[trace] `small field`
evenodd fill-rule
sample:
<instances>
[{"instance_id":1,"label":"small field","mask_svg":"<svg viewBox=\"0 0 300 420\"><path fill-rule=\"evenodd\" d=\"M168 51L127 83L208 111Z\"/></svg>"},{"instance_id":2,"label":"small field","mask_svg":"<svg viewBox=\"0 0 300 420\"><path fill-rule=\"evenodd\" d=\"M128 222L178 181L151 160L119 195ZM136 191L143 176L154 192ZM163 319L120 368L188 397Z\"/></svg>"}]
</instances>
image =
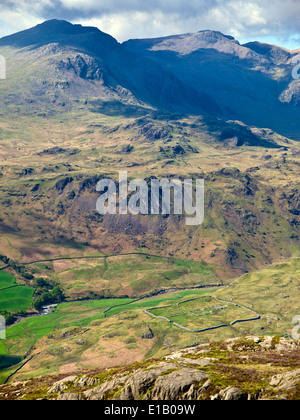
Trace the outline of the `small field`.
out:
<instances>
[{"instance_id":1,"label":"small field","mask_svg":"<svg viewBox=\"0 0 300 420\"><path fill-rule=\"evenodd\" d=\"M9 287L12 287L17 285L15 281L15 277L12 275L4 271L0 271L0 291Z\"/></svg>"},{"instance_id":2,"label":"small field","mask_svg":"<svg viewBox=\"0 0 300 420\"><path fill-rule=\"evenodd\" d=\"M26 310L32 306L33 297L34 289L22 285L18 285L14 276L4 271L0 271L0 311L4 311L11 312Z\"/></svg>"}]
</instances>

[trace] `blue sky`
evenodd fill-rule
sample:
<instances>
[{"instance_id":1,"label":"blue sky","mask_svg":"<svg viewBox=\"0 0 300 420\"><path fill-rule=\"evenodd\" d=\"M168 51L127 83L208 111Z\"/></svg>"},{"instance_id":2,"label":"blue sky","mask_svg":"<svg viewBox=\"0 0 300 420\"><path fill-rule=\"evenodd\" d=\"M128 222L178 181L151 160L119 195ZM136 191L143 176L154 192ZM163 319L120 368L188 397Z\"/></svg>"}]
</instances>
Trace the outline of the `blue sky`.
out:
<instances>
[{"instance_id":1,"label":"blue sky","mask_svg":"<svg viewBox=\"0 0 300 420\"><path fill-rule=\"evenodd\" d=\"M101 30L113 36L120 42L133 38L157 37L197 31L206 29L217 30L233 36L242 43L255 40L272 43L291 49L300 49L300 0L188 0L84 0L16 0L1 0L0 9L0 37L31 27L46 20L55 18L97 27Z\"/></svg>"}]
</instances>

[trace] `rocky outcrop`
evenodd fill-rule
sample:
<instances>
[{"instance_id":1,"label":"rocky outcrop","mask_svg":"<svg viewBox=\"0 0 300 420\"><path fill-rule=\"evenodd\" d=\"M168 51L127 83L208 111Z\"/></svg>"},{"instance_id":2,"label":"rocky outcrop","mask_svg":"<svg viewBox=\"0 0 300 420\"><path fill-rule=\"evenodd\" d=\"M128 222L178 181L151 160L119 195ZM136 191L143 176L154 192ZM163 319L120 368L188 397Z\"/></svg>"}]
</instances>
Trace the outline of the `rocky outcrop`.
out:
<instances>
[{"instance_id":1,"label":"rocky outcrop","mask_svg":"<svg viewBox=\"0 0 300 420\"><path fill-rule=\"evenodd\" d=\"M154 338L154 334L152 330L149 326L147 326L147 330L142 334L142 338L145 339L152 339Z\"/></svg>"},{"instance_id":2,"label":"rocky outcrop","mask_svg":"<svg viewBox=\"0 0 300 420\"><path fill-rule=\"evenodd\" d=\"M153 400L175 400L196 399L201 396L203 381L208 385L207 381L209 377L206 373L199 371L194 368L182 368L184 369L175 370L168 374L161 376L157 379L153 388L148 394L146 399Z\"/></svg>"},{"instance_id":3,"label":"rocky outcrop","mask_svg":"<svg viewBox=\"0 0 300 420\"><path fill-rule=\"evenodd\" d=\"M162 363L161 365L155 366L147 371L142 370L131 375L127 381L122 391L121 396L121 400L134 400L141 399L150 389L154 387L156 382L161 375L167 372L171 369L176 369L176 365L167 363Z\"/></svg>"},{"instance_id":4,"label":"rocky outcrop","mask_svg":"<svg viewBox=\"0 0 300 420\"><path fill-rule=\"evenodd\" d=\"M67 186L69 184L73 182L73 178L69 177L62 179L58 181L55 185L56 190L60 193L62 193Z\"/></svg>"},{"instance_id":5,"label":"rocky outcrop","mask_svg":"<svg viewBox=\"0 0 300 420\"><path fill-rule=\"evenodd\" d=\"M275 386L276 390L279 391L285 391L290 390L294 388L298 385L299 387L300 381L300 369L299 369L283 374L275 375L275 376L271 378L270 385Z\"/></svg>"},{"instance_id":6,"label":"rocky outcrop","mask_svg":"<svg viewBox=\"0 0 300 420\"><path fill-rule=\"evenodd\" d=\"M128 377L127 375L125 376L117 376L111 380L100 385L93 389L85 391L82 396L85 400L96 400L113 399L108 397L112 397L115 392L120 388L118 387L124 386L125 381L126 381Z\"/></svg>"},{"instance_id":7,"label":"rocky outcrop","mask_svg":"<svg viewBox=\"0 0 300 420\"><path fill-rule=\"evenodd\" d=\"M159 126L155 126L154 124L150 123L141 128L139 131L139 134L145 136L146 139L150 141L154 141L164 139L172 137L171 136L168 130Z\"/></svg>"}]
</instances>

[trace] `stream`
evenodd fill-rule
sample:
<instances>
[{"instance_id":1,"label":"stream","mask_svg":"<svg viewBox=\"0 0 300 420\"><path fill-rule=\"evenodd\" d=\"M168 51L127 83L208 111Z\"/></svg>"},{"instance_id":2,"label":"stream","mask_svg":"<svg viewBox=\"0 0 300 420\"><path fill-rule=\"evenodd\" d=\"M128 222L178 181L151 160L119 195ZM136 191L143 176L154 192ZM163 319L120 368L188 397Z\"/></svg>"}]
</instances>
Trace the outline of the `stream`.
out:
<instances>
[{"instance_id":1,"label":"stream","mask_svg":"<svg viewBox=\"0 0 300 420\"><path fill-rule=\"evenodd\" d=\"M43 316L51 314L58 305L59 304L52 304L42 307L42 309L37 313L32 313L22 317L23 316L18 316L15 321L15 322L10 325L14 325L26 319L34 317Z\"/></svg>"}]
</instances>

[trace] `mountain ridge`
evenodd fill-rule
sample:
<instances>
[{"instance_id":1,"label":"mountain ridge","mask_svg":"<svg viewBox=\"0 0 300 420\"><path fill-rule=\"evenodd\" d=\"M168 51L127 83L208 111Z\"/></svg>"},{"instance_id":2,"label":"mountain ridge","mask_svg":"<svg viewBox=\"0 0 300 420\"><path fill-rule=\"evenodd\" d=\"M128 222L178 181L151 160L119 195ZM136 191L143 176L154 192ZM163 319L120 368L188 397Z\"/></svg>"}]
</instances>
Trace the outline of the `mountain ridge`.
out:
<instances>
[{"instance_id":1,"label":"mountain ridge","mask_svg":"<svg viewBox=\"0 0 300 420\"><path fill-rule=\"evenodd\" d=\"M218 31L205 30L194 33L183 34L172 36L149 39L139 39L126 41L122 45L128 48L134 43L138 45L140 43L142 48L144 43L145 45L152 44L152 48L148 50L154 51L167 50L177 52L184 55L192 53L203 48L211 48L221 52L235 52L238 50L243 50L244 48L235 38L229 35L225 35ZM229 45L231 49L230 51Z\"/></svg>"},{"instance_id":2,"label":"mountain ridge","mask_svg":"<svg viewBox=\"0 0 300 420\"><path fill-rule=\"evenodd\" d=\"M0 39L0 49L11 48L13 63L24 57L23 63L28 67L27 73L33 71L30 79L26 75L25 86L40 78L36 71L41 62L48 58L51 65L44 71L45 80L56 78L58 83L78 67L75 73L77 78L71 77L70 84L64 87L65 94L69 89L77 93L74 99L79 100L86 96L78 86L82 86L82 79L88 81L87 90L95 93L90 95L100 99L116 98L121 102L138 105L142 104L161 111L178 112L188 115L206 115L225 120L238 120L248 125L271 129L295 140L299 139L300 131L298 122L300 98L299 82L292 79L292 60L293 54L280 47L255 42L242 45L233 37L217 31L204 30L198 32L159 38L130 40L121 44L111 36L102 32L98 28L75 25L68 22L54 19L38 25L32 28ZM41 57L36 60L36 65L29 70L31 60L42 50ZM51 45L59 47L63 60L58 59L57 51L51 50ZM101 81L101 89L95 89L95 78L85 76L94 74L97 81ZM35 100L35 95L30 87L30 97L25 100ZM18 99L25 95L18 89L15 94ZM11 90L17 89L15 82ZM67 62L63 65L59 64L62 60ZM89 71L89 63L94 63ZM54 95L62 96L60 91ZM67 100L61 98L62 104ZM85 71L79 70L82 65ZM58 67L62 72L57 73ZM11 71L11 78L15 77ZM70 61L74 64L65 64Z\"/></svg>"}]
</instances>

